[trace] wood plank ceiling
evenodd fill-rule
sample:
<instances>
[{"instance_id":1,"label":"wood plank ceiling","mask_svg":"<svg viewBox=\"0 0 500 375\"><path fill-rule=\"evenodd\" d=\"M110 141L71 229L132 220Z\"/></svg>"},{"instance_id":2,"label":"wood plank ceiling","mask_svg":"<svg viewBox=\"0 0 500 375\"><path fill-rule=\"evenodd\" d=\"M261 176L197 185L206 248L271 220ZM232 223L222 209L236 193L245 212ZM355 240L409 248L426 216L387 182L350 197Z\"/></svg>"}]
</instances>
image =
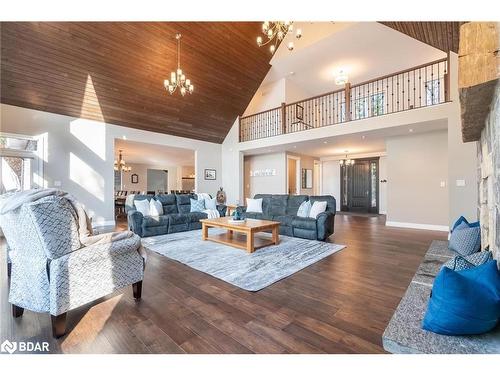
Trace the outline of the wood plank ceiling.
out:
<instances>
[{"instance_id":1,"label":"wood plank ceiling","mask_svg":"<svg viewBox=\"0 0 500 375\"><path fill-rule=\"evenodd\" d=\"M452 51L458 54L460 26L463 22L379 22L422 42L430 45L447 53Z\"/></svg>"},{"instance_id":2,"label":"wood plank ceiling","mask_svg":"<svg viewBox=\"0 0 500 375\"><path fill-rule=\"evenodd\" d=\"M18 22L12 23L2 22L1 27L1 102L7 104L163 133L221 143L238 115L242 114L270 67L269 62L271 57L267 50L258 48L254 39L260 32L260 22L170 22L166 23L148 22L134 23L112 22ZM174 36L178 32L182 33L181 67L195 87L194 94L183 97L177 91L171 97L163 88L163 82L177 66L176 42Z\"/></svg>"}]
</instances>

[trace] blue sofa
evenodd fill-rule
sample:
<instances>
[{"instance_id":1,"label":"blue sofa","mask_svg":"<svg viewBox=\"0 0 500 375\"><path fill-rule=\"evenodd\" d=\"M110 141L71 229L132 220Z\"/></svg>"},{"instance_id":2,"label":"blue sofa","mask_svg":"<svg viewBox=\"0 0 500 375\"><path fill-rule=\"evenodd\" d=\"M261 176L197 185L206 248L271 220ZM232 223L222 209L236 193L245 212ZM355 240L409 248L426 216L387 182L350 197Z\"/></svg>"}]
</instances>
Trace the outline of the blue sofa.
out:
<instances>
[{"instance_id":1,"label":"blue sofa","mask_svg":"<svg viewBox=\"0 0 500 375\"><path fill-rule=\"evenodd\" d=\"M207 214L200 212L190 212L191 208L190 199L197 199L196 194L158 194L154 198L162 203L164 215L156 217L143 216L135 207L134 202L138 200L151 200L153 196L149 195L133 195L128 198L125 207L129 228L139 236L144 237L201 229L201 225L200 220L207 218ZM221 216L225 216L226 210L226 205L217 205L217 209Z\"/></svg>"},{"instance_id":2,"label":"blue sofa","mask_svg":"<svg viewBox=\"0 0 500 375\"><path fill-rule=\"evenodd\" d=\"M334 221L336 210L336 201L334 197L329 195L321 196L293 195L267 194L256 194L255 199L263 198L262 213L246 212L246 207L238 207L244 218L271 220L280 222L280 234L290 236L308 239L325 241L334 231ZM296 216L300 204L310 199L312 205L316 201L327 201L327 206L326 211L318 215L317 219L311 218L305 218Z\"/></svg>"}]
</instances>

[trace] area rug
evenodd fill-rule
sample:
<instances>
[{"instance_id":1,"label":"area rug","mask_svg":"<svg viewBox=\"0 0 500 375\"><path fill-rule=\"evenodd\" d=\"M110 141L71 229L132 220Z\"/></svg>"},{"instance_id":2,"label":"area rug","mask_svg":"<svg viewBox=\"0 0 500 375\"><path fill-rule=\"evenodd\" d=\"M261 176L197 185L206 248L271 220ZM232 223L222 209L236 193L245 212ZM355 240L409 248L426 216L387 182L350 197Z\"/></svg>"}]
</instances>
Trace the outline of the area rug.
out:
<instances>
[{"instance_id":1,"label":"area rug","mask_svg":"<svg viewBox=\"0 0 500 375\"><path fill-rule=\"evenodd\" d=\"M280 236L280 243L259 249L250 254L243 250L210 241L202 241L200 230L143 238L142 242L145 248L177 261L248 291L257 291L293 274L318 261L345 248L345 246L326 242L302 239L285 236ZM209 235L222 233L223 229L210 229ZM267 233L260 233L259 236L272 236Z\"/></svg>"}]
</instances>

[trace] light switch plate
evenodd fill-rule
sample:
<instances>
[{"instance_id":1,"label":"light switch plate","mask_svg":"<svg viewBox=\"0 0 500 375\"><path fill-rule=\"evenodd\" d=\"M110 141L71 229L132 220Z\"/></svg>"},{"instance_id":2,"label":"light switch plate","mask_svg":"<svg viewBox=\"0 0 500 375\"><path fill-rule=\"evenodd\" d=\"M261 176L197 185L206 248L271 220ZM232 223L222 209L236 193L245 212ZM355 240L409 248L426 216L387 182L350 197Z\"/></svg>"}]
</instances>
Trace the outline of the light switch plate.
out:
<instances>
[{"instance_id":1,"label":"light switch plate","mask_svg":"<svg viewBox=\"0 0 500 375\"><path fill-rule=\"evenodd\" d=\"M458 187L462 187L466 185L466 184L465 180L461 179L457 180L456 181L456 186Z\"/></svg>"},{"instance_id":2,"label":"light switch plate","mask_svg":"<svg viewBox=\"0 0 500 375\"><path fill-rule=\"evenodd\" d=\"M445 181L441 181L440 183L440 187L442 188L446 187L446 182Z\"/></svg>"}]
</instances>

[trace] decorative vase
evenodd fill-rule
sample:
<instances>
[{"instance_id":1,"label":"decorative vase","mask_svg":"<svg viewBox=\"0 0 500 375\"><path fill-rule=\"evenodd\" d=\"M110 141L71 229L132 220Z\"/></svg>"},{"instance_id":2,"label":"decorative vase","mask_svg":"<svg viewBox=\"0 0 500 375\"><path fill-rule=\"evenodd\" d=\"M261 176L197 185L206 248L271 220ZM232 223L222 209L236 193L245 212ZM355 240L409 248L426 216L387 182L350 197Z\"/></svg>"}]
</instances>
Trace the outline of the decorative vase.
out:
<instances>
[{"instance_id":1,"label":"decorative vase","mask_svg":"<svg viewBox=\"0 0 500 375\"><path fill-rule=\"evenodd\" d=\"M222 188L221 186L219 191L217 191L216 198L218 204L225 204L226 200L226 194L223 190L223 186Z\"/></svg>"}]
</instances>

